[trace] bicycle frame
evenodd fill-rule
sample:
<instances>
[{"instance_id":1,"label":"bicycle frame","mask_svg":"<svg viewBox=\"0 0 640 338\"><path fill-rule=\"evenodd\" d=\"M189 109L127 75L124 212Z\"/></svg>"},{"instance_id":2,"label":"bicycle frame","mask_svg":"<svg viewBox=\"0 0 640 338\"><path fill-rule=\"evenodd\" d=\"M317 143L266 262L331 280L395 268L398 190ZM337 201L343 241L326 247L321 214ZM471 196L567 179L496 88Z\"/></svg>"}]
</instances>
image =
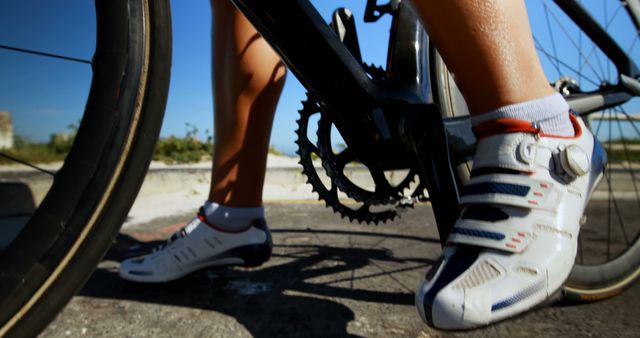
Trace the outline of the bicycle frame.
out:
<instances>
[{"instance_id":1,"label":"bicycle frame","mask_svg":"<svg viewBox=\"0 0 640 338\"><path fill-rule=\"evenodd\" d=\"M316 99L330 117L346 142L359 156L360 161L369 166L388 166L392 163L401 162L400 167L413 166L419 169L421 180L427 187L443 242L458 216L458 191L460 183L456 180L450 165L446 134L464 140L469 139L470 130L468 121L456 122L447 131L437 108L426 104L429 90L429 64L427 55L418 55L422 49L416 47L418 43L428 43L428 39L413 11L397 12L391 36L388 69L391 77L389 85L377 83L370 79L361 66L308 0L284 0L274 1L252 0L230 0L237 6L278 53L296 77ZM573 109L584 114L624 102L632 97L631 93L640 94L640 83L635 79L639 76L638 68L576 0L554 0L615 64L622 75L620 83L609 90L567 98ZM399 140L412 151L414 158L409 160L396 153ZM631 0L627 8L637 20L640 9L640 0ZM378 6L376 0L368 0L368 6L400 8L401 2L392 0L388 5Z\"/></svg>"},{"instance_id":2,"label":"bicycle frame","mask_svg":"<svg viewBox=\"0 0 640 338\"><path fill-rule=\"evenodd\" d=\"M289 68L304 86L319 102L332 119L337 128L342 132L346 142L358 152L364 154L371 143L377 136L372 134L374 130L385 127L377 126L369 117L372 110L380 106L382 101L393 98L415 103L421 102L419 95L406 90L383 89L373 82L312 5L307 0L287 0L270 2L251 0L235 0L233 1L264 37L280 55ZM363 131L357 137L353 137L345 131L352 130L355 125Z\"/></svg>"},{"instance_id":3,"label":"bicycle frame","mask_svg":"<svg viewBox=\"0 0 640 338\"><path fill-rule=\"evenodd\" d=\"M582 114L586 114L626 102L636 95L640 94L640 83L638 79L640 75L640 70L624 51L582 6L578 1L574 0L553 0L598 47L608 57L612 60L620 75L620 83L609 91L583 95L566 97L573 110ZM640 30L640 0L619 0L630 14L636 28Z\"/></svg>"}]
</instances>

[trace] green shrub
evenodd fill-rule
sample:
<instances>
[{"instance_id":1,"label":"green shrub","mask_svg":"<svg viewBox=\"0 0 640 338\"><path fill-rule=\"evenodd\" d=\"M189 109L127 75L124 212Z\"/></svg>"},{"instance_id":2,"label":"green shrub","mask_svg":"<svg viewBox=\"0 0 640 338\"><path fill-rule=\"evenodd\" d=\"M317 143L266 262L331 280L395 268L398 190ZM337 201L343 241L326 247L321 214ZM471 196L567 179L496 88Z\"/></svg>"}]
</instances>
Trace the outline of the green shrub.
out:
<instances>
[{"instance_id":1,"label":"green shrub","mask_svg":"<svg viewBox=\"0 0 640 338\"><path fill-rule=\"evenodd\" d=\"M269 146L268 153L273 155L282 156L285 154L283 153L279 150L273 146Z\"/></svg>"},{"instance_id":2,"label":"green shrub","mask_svg":"<svg viewBox=\"0 0 640 338\"><path fill-rule=\"evenodd\" d=\"M176 164L195 163L201 161L210 159L213 151L213 137L208 130L205 131L206 141L201 141L196 136L198 132L197 126L187 123L186 126L187 130L184 137L169 136L165 138L161 138L156 145L153 158L155 160L164 162L168 164ZM77 130L77 125L69 125L70 132L64 133L55 133L50 135L50 139L48 143L42 142L34 142L23 136L16 135L14 141L14 148L7 150L1 150L0 153L34 164L43 163L47 163L64 160L72 146ZM16 162L4 156L0 156L0 164L12 164ZM272 146L268 148L270 154L283 155L279 150Z\"/></svg>"},{"instance_id":3,"label":"green shrub","mask_svg":"<svg viewBox=\"0 0 640 338\"><path fill-rule=\"evenodd\" d=\"M23 136L19 135L14 135L14 149L2 150L2 153L14 158L33 164L44 163L49 163L64 160L70 150L77 131L77 126L73 124L68 125L69 132L65 133L56 133L51 135L49 143L39 142L34 142ZM4 156L0 156L0 164L13 164L17 162Z\"/></svg>"},{"instance_id":4,"label":"green shrub","mask_svg":"<svg viewBox=\"0 0 640 338\"><path fill-rule=\"evenodd\" d=\"M185 136L181 138L172 135L168 137L159 139L154 154L154 160L162 161L168 164L176 164L193 163L208 159L210 159L213 149L213 138L208 131L206 131L207 137L204 142L196 138L198 130L193 124L186 123L187 131Z\"/></svg>"}]
</instances>

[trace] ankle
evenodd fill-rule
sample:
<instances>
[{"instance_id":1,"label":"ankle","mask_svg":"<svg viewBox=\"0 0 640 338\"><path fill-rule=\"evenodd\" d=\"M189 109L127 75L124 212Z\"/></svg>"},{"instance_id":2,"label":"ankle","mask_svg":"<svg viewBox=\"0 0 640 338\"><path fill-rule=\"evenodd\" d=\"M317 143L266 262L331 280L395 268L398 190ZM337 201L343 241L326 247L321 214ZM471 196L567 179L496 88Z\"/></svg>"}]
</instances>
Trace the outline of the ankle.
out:
<instances>
[{"instance_id":1,"label":"ankle","mask_svg":"<svg viewBox=\"0 0 640 338\"><path fill-rule=\"evenodd\" d=\"M528 101L506 106L481 114L472 116L472 124L476 133L481 129L486 131L476 135L480 138L485 136L486 132L493 134L512 132L533 132L537 131L548 135L568 137L574 136L575 132L570 117L570 108L568 104L561 95L556 93L552 95Z\"/></svg>"},{"instance_id":2,"label":"ankle","mask_svg":"<svg viewBox=\"0 0 640 338\"><path fill-rule=\"evenodd\" d=\"M251 224L255 219L264 218L264 209L261 205L260 207L244 208L230 207L213 202L208 201L204 203L202 210L203 215L209 223L214 224L215 226L225 230L236 231L241 231L251 226Z\"/></svg>"}]
</instances>

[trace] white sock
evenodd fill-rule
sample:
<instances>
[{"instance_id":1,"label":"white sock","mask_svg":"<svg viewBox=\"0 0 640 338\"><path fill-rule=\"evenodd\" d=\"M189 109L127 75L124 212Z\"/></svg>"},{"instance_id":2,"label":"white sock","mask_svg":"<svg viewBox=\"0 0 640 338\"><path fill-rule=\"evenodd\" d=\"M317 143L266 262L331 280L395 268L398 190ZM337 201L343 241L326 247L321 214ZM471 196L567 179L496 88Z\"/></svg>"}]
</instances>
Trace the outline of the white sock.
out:
<instances>
[{"instance_id":1,"label":"white sock","mask_svg":"<svg viewBox=\"0 0 640 338\"><path fill-rule=\"evenodd\" d=\"M520 103L510 105L472 117L471 120L473 126L492 120L500 118L511 118L530 121L538 125L542 132L546 134L561 136L574 136L574 130L568 113L570 109L569 105L560 94L556 93L552 95Z\"/></svg>"},{"instance_id":2,"label":"white sock","mask_svg":"<svg viewBox=\"0 0 640 338\"><path fill-rule=\"evenodd\" d=\"M207 220L207 221L216 226L226 230L235 231L239 231L247 228L255 219L264 218L264 207L244 208L235 208L226 206L213 202L208 201L203 204L204 214Z\"/></svg>"}]
</instances>

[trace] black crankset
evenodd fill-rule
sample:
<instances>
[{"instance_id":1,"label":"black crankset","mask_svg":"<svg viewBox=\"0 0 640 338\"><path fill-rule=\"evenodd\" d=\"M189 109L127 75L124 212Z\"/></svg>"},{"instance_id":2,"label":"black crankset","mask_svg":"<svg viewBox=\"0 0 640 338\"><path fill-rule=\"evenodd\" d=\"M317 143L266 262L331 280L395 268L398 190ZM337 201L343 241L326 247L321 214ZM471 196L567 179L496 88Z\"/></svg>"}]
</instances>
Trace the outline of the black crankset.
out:
<instances>
[{"instance_id":1,"label":"black crankset","mask_svg":"<svg viewBox=\"0 0 640 338\"><path fill-rule=\"evenodd\" d=\"M407 207L412 207L414 202L419 199L424 199L422 185L418 185L410 196L404 194L413 182L416 175L414 169L407 169L405 176L398 184L392 185L387 178L383 170L369 167L368 170L375 183L375 190L371 191L362 187L350 179L345 173L348 164L357 162L357 156L348 147L336 153L333 149L331 139L332 122L327 114L323 112L316 100L309 96L303 103L303 107L299 112L297 136L298 152L303 171L314 190L325 203L329 207L342 216L354 221L379 224L394 219ZM308 136L309 126L313 116L318 117L317 142L312 142ZM329 185L324 183L314 163L314 158L319 159L325 172L329 179Z\"/></svg>"}]
</instances>

